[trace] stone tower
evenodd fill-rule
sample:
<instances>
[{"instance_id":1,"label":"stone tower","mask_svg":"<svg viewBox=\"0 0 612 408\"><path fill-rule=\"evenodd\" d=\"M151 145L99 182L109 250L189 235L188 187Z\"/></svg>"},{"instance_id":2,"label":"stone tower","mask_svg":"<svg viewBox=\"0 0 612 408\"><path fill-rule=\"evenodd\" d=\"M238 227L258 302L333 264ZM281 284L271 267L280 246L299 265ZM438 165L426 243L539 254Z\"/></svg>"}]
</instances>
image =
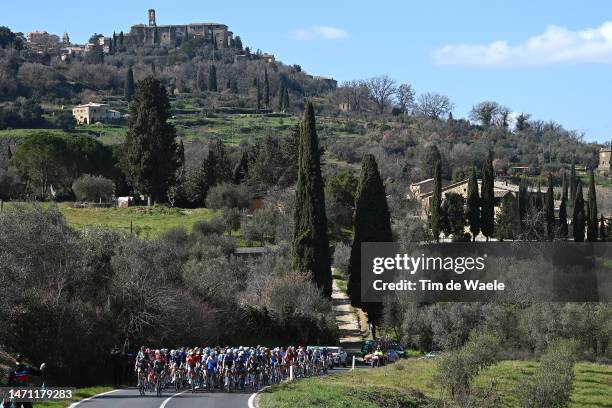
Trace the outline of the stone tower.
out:
<instances>
[{"instance_id":1,"label":"stone tower","mask_svg":"<svg viewBox=\"0 0 612 408\"><path fill-rule=\"evenodd\" d=\"M156 26L156 14L155 9L150 9L148 10L149 22L149 26L153 27Z\"/></svg>"}]
</instances>

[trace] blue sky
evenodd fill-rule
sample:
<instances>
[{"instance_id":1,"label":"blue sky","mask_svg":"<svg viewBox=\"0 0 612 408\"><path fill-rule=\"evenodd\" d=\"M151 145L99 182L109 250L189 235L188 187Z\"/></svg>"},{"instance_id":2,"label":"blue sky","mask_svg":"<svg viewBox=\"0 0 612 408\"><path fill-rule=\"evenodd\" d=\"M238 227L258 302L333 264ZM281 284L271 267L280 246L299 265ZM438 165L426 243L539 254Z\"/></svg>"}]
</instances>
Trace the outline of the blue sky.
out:
<instances>
[{"instance_id":1,"label":"blue sky","mask_svg":"<svg viewBox=\"0 0 612 408\"><path fill-rule=\"evenodd\" d=\"M473 105L484 100L494 100L509 107L514 111L531 113L533 118L556 121L568 128L584 132L586 140L606 141L612 139L611 73L612 63L612 3L604 0L560 1L541 0L504 2L467 0L455 1L372 1L314 0L298 2L273 0L245 1L171 1L111 0L89 3L71 0L55 1L6 2L0 13L0 25L7 25L16 31L44 30L59 34L67 30L74 41L84 41L94 32L110 34L114 31L129 31L130 25L147 22L147 8L156 8L158 24L201 22L224 22L252 48L274 53L282 61L289 64L297 63L310 73L335 77L340 81L363 78L386 73L400 81L412 84L417 92L438 92L449 96L456 106L454 116L465 116Z\"/></svg>"}]
</instances>

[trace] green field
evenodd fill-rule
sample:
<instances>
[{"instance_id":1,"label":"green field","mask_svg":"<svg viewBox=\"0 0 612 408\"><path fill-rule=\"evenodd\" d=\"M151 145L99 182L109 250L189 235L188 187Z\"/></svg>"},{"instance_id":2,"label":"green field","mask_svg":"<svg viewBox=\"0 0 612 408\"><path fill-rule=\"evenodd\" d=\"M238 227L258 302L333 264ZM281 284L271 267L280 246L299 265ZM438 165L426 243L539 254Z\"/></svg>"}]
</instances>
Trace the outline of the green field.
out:
<instances>
[{"instance_id":1,"label":"green field","mask_svg":"<svg viewBox=\"0 0 612 408\"><path fill-rule=\"evenodd\" d=\"M62 212L68 224L76 229L82 229L87 227L98 226L129 233L131 227L133 233L140 238L146 239L155 237L175 227L183 227L189 232L196 221L207 221L215 216L220 215L220 211L205 208L185 209L162 206L140 206L125 208L114 207L110 208L77 208L68 203L53 204L47 203L38 203L43 206L57 205L58 209ZM5 208L10 208L14 203L6 203Z\"/></svg>"},{"instance_id":2,"label":"green field","mask_svg":"<svg viewBox=\"0 0 612 408\"><path fill-rule=\"evenodd\" d=\"M379 369L359 369L352 372L314 379L308 379L276 386L261 395L260 408L296 408L318 406L333 408L347 407L354 408L395 407L426 407L425 397L434 399L439 397L439 385L436 380L436 368L434 360L411 359ZM612 366L589 363L578 363L575 367L575 388L569 408L599 408L612 407ZM475 380L475 387L481 391L488 390L494 381L496 391L502 398L504 407L517 407L517 401L513 394L519 379L533 374L539 363L531 361L513 361L501 362L483 371Z\"/></svg>"},{"instance_id":3,"label":"green field","mask_svg":"<svg viewBox=\"0 0 612 408\"><path fill-rule=\"evenodd\" d=\"M77 389L73 397L70 401L56 402L47 402L34 404L34 407L39 408L63 408L67 407L73 403L84 399L100 393L106 392L112 390L112 387L102 386L86 388Z\"/></svg>"},{"instance_id":4,"label":"green field","mask_svg":"<svg viewBox=\"0 0 612 408\"><path fill-rule=\"evenodd\" d=\"M90 226L101 226L125 232L130 232L130 222L132 222L132 232L141 238L152 238L172 228L182 226L189 232L196 221L209 220L218 213L213 210L204 208L192 209L183 209L160 206L119 208L74 208L62 203L59 207L69 225L79 229Z\"/></svg>"}]
</instances>

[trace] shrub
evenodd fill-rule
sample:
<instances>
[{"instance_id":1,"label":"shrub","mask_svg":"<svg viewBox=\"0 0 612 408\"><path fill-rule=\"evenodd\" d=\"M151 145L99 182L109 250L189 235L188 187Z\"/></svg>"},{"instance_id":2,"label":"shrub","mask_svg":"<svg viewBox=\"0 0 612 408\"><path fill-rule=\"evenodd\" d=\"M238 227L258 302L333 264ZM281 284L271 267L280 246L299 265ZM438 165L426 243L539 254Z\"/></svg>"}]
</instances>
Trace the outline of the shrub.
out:
<instances>
[{"instance_id":1,"label":"shrub","mask_svg":"<svg viewBox=\"0 0 612 408\"><path fill-rule=\"evenodd\" d=\"M205 236L213 234L220 235L225 231L225 224L222 218L218 217L215 217L207 221L203 221L205 220L195 222L193 226L193 232L201 234Z\"/></svg>"},{"instance_id":2,"label":"shrub","mask_svg":"<svg viewBox=\"0 0 612 408\"><path fill-rule=\"evenodd\" d=\"M225 231L231 236L232 231L239 230L241 226L241 220L242 216L241 211L237 208L224 208L222 216L225 226Z\"/></svg>"},{"instance_id":3,"label":"shrub","mask_svg":"<svg viewBox=\"0 0 612 408\"><path fill-rule=\"evenodd\" d=\"M516 390L516 394L521 402L521 406L528 408L558 408L567 407L569 403L571 394L573 390L575 357L576 345L573 341L567 340L558 340L550 345L540 361L540 365L535 374L529 379L522 379L519 384Z\"/></svg>"},{"instance_id":4,"label":"shrub","mask_svg":"<svg viewBox=\"0 0 612 408\"><path fill-rule=\"evenodd\" d=\"M500 339L492 332L475 330L471 333L469 341L461 348L456 350L451 351L441 357L438 364L438 372L441 383L445 390L449 392L451 397L464 407L467 402L469 397L472 380L481 370L495 363L496 359L496 355L499 349Z\"/></svg>"},{"instance_id":5,"label":"shrub","mask_svg":"<svg viewBox=\"0 0 612 408\"><path fill-rule=\"evenodd\" d=\"M210 189L206 198L206 203L208 208L218 209L227 208L233 208L244 209L249 207L250 197L250 193L244 185L236 185L227 183L223 183L215 186Z\"/></svg>"},{"instance_id":6,"label":"shrub","mask_svg":"<svg viewBox=\"0 0 612 408\"><path fill-rule=\"evenodd\" d=\"M72 190L79 201L89 201L93 202L110 200L114 194L115 188L113 181L100 176L83 175L76 180L75 181L72 186Z\"/></svg>"},{"instance_id":7,"label":"shrub","mask_svg":"<svg viewBox=\"0 0 612 408\"><path fill-rule=\"evenodd\" d=\"M350 255L351 249L350 245L343 243L337 243L334 249L333 258L333 266L339 273L346 274L348 271L348 266Z\"/></svg>"}]
</instances>

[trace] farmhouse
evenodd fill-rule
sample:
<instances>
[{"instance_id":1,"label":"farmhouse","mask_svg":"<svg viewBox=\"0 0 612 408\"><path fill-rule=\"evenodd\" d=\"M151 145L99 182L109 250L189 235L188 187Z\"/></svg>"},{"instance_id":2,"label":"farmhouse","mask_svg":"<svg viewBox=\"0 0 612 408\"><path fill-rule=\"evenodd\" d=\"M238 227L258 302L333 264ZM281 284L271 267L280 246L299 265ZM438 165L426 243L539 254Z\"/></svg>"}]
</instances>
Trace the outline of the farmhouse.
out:
<instances>
[{"instance_id":1,"label":"farmhouse","mask_svg":"<svg viewBox=\"0 0 612 408\"><path fill-rule=\"evenodd\" d=\"M115 110L110 110L107 104L93 103L91 102L84 105L80 105L73 108L72 112L77 124L92 124L98 122L114 121L121 118L121 113Z\"/></svg>"},{"instance_id":2,"label":"farmhouse","mask_svg":"<svg viewBox=\"0 0 612 408\"><path fill-rule=\"evenodd\" d=\"M420 216L423 220L427 220L430 215L430 208L432 204L433 197L434 179L430 178L410 185L408 194L408 198L417 200L420 204ZM502 182L494 182L495 212L499 211L503 198L510 194L514 197L518 196L519 186ZM468 179L442 186L442 196L448 193L458 193L467 199L468 189ZM479 179L478 184L479 193L481 193L482 181Z\"/></svg>"},{"instance_id":3,"label":"farmhouse","mask_svg":"<svg viewBox=\"0 0 612 408\"><path fill-rule=\"evenodd\" d=\"M599 164L597 170L599 173L604 174L609 174L610 172L610 162L611 158L612 150L610 147L602 147L599 152Z\"/></svg>"}]
</instances>

